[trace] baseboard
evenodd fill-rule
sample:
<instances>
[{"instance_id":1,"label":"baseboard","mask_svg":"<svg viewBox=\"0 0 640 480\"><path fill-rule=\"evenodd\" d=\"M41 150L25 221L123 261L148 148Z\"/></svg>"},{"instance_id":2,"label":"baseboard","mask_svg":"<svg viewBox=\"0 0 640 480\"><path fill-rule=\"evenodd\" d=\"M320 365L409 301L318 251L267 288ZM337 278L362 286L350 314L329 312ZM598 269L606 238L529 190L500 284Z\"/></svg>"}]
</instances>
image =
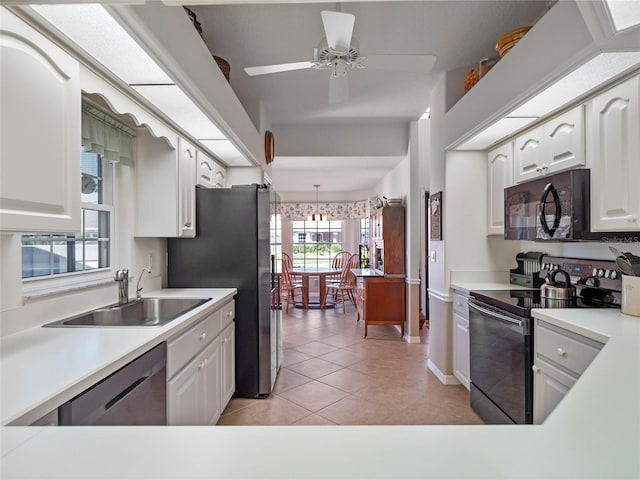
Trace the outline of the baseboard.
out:
<instances>
[{"instance_id":1,"label":"baseboard","mask_svg":"<svg viewBox=\"0 0 640 480\"><path fill-rule=\"evenodd\" d=\"M430 371L440 380L440 382L446 385L455 385L460 384L459 380L453 375L446 375L440 371L436 365L429 359L428 362L428 367Z\"/></svg>"}]
</instances>

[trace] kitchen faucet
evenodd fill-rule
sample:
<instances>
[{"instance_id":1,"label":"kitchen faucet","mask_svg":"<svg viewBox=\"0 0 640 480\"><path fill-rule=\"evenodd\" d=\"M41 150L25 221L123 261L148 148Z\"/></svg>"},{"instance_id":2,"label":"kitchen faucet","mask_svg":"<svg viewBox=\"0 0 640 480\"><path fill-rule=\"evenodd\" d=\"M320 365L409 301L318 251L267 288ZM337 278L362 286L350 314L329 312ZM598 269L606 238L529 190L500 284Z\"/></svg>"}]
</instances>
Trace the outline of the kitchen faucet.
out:
<instances>
[{"instance_id":1,"label":"kitchen faucet","mask_svg":"<svg viewBox=\"0 0 640 480\"><path fill-rule=\"evenodd\" d=\"M143 273L146 271L150 274L151 274L151 270L150 269L145 267L146 268L143 268L138 279L136 286L136 300L140 300L141 298L141 294L140 292L144 289L140 287L139 286Z\"/></svg>"},{"instance_id":2,"label":"kitchen faucet","mask_svg":"<svg viewBox=\"0 0 640 480\"><path fill-rule=\"evenodd\" d=\"M128 303L128 277L129 271L126 269L121 269L116 271L114 276L114 280L119 283L118 292L118 304L121 305Z\"/></svg>"}]
</instances>

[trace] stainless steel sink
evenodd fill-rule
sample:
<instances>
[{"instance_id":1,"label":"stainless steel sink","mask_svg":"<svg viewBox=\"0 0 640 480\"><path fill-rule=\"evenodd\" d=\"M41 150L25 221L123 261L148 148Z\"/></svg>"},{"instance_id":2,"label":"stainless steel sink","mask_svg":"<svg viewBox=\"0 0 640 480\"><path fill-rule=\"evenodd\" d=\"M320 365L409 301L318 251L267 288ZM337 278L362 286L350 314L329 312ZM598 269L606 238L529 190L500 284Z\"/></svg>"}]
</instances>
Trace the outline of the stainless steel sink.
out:
<instances>
[{"instance_id":1,"label":"stainless steel sink","mask_svg":"<svg viewBox=\"0 0 640 480\"><path fill-rule=\"evenodd\" d=\"M168 323L183 314L197 307L210 300L209 298L144 298L121 305L115 305L97 309L86 313L44 325L44 327L71 327L146 326L160 326Z\"/></svg>"}]
</instances>

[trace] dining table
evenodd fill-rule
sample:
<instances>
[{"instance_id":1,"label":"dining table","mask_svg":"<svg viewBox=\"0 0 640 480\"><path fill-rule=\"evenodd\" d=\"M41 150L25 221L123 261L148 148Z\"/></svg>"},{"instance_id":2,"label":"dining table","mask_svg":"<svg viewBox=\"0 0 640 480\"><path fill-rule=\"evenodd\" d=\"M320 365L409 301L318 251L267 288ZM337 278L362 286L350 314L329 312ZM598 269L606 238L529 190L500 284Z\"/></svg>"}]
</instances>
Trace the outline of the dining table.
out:
<instances>
[{"instance_id":1,"label":"dining table","mask_svg":"<svg viewBox=\"0 0 640 480\"><path fill-rule=\"evenodd\" d=\"M339 277L341 270L340 268L336 268L315 266L306 266L304 267L294 267L289 273L294 277L292 278L301 277L302 280L303 292L308 308L319 309L324 304L324 308L332 308L334 307L333 303L327 303L324 301L326 296L326 286L327 278L332 276ZM309 301L309 281L310 277L319 277L319 293L320 291L319 301ZM301 305L296 305L296 307L303 306Z\"/></svg>"}]
</instances>

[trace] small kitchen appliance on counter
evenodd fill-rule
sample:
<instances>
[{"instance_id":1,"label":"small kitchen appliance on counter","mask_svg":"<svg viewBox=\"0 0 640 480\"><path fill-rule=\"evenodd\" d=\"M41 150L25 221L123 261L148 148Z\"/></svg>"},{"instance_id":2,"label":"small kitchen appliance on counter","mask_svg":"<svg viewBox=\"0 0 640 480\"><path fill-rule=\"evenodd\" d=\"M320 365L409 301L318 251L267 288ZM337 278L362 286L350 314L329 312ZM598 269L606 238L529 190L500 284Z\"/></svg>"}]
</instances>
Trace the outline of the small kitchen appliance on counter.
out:
<instances>
[{"instance_id":1,"label":"small kitchen appliance on counter","mask_svg":"<svg viewBox=\"0 0 640 480\"><path fill-rule=\"evenodd\" d=\"M622 275L614 260L579 259L544 255L540 259L539 283L548 277L549 281L540 288L486 291L471 291L469 303L470 369L470 387L471 407L488 424L524 424L533 422L533 333L534 323L530 313L532 308L620 308L622 299L621 284Z\"/></svg>"}]
</instances>

